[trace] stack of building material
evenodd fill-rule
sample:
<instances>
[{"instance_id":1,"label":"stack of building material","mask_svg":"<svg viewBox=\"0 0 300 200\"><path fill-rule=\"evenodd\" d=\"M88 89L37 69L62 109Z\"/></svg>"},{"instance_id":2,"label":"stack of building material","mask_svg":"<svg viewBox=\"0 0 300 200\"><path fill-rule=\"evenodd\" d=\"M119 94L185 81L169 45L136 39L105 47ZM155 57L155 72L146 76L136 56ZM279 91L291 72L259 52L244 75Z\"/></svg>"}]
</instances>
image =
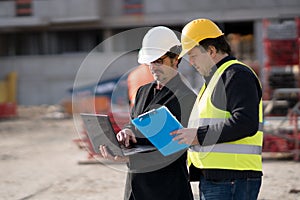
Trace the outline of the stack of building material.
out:
<instances>
[{"instance_id":1,"label":"stack of building material","mask_svg":"<svg viewBox=\"0 0 300 200\"><path fill-rule=\"evenodd\" d=\"M13 117L17 115L17 102L16 98L17 80L17 73L15 72L11 72L6 76L4 80L0 80L0 118L7 117Z\"/></svg>"},{"instance_id":2,"label":"stack of building material","mask_svg":"<svg viewBox=\"0 0 300 200\"><path fill-rule=\"evenodd\" d=\"M266 20L264 22L264 39L265 55L266 55L264 71L265 78L264 85L264 100L268 100L273 98L273 91L280 88L299 88L299 58L300 28L300 18L295 18L295 20L288 20L280 22L278 20L277 22ZM278 100L286 100L289 106L284 109L280 108L276 111L275 107L273 113L277 112L276 115L286 115L289 109L293 107L299 100L299 94L289 93L290 94L285 94Z\"/></svg>"}]
</instances>

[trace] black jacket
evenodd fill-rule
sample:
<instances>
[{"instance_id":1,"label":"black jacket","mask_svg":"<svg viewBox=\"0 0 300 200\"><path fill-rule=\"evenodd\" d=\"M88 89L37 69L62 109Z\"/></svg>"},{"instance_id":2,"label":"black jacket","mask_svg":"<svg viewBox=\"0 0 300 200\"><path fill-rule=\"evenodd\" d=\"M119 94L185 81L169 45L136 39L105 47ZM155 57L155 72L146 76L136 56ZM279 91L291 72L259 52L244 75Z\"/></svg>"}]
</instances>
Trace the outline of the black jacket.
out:
<instances>
[{"instance_id":1,"label":"black jacket","mask_svg":"<svg viewBox=\"0 0 300 200\"><path fill-rule=\"evenodd\" d=\"M129 157L130 161L128 165L131 172L128 173L125 191L125 199L136 200L164 200L168 199L179 200L189 200L193 199L190 183L188 181L188 173L186 163L186 152L184 151L165 157L161 155L159 151L148 153L141 153ZM155 89L157 84L154 82L141 87L137 92L135 105L132 107L131 118L134 118L143 113L155 108L165 105L178 120L186 127L188 122L189 116L196 98L196 95L184 84L179 75L177 75L160 90ZM149 144L151 143L140 134L131 123L125 127L127 127L134 131L139 144Z\"/></svg>"},{"instance_id":2,"label":"black jacket","mask_svg":"<svg viewBox=\"0 0 300 200\"><path fill-rule=\"evenodd\" d=\"M259 105L262 94L261 86L258 80L251 70L244 66L239 64L233 64L225 70L217 84L216 88L213 92L212 97L212 103L218 108L229 111L233 117L224 122L224 126L212 125L209 126L210 132L210 137L206 139L205 144L203 142L207 132L208 126L199 127L197 135L200 145L211 145L216 140L212 139L210 144L209 138L214 138L219 137L217 143L223 143L238 140L250 136L252 136L257 132L259 123ZM262 176L262 172L252 171L224 170L220 169L202 170L196 169L192 165L190 168L190 179L198 181L201 172L207 179L218 180L241 178L253 178ZM236 58L228 56L215 65L212 75L216 69L226 62ZM208 83L211 77L207 77L206 82Z\"/></svg>"}]
</instances>

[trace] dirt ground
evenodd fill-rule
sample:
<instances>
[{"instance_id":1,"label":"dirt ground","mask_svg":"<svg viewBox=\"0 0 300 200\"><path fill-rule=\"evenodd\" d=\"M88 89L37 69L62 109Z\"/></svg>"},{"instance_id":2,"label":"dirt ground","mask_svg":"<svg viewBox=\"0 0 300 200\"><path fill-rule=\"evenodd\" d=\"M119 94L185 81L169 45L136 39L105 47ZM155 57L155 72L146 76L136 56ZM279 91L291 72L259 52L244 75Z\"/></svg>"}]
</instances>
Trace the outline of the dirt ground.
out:
<instances>
[{"instance_id":1,"label":"dirt ground","mask_svg":"<svg viewBox=\"0 0 300 200\"><path fill-rule=\"evenodd\" d=\"M67 117L61 113L57 112L57 106L40 106L38 107L19 107L18 113L18 117L11 119L0 119L0 126L0 199L7 200L49 200L55 199L60 200L70 199L103 200L117 200L122 199L126 175L124 171L125 166L121 164L102 164L99 162L96 164L78 164L79 162L88 160L88 153L76 145L73 140L79 138L78 131L75 127L73 118ZM293 200L300 199L300 162L296 162L291 160L264 160L263 167L264 172L263 183L259 197L260 200L269 200L278 199ZM192 186L197 200L197 185L193 183Z\"/></svg>"}]
</instances>

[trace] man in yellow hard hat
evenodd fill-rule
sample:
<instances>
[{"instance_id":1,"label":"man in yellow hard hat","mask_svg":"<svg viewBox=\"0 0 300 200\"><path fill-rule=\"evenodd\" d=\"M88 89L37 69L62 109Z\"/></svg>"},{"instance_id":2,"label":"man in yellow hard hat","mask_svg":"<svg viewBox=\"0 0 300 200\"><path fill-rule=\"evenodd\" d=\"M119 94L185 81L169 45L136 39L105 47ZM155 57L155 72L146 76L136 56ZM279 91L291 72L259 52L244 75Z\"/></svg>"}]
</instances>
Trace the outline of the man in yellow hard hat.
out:
<instances>
[{"instance_id":1,"label":"man in yellow hard hat","mask_svg":"<svg viewBox=\"0 0 300 200\"><path fill-rule=\"evenodd\" d=\"M183 29L181 38L182 50L180 57L187 53L189 57L189 61L200 74L204 76L206 82L201 89L196 101L190 117L188 127L171 133L178 142L189 144L188 161L190 172L191 181L199 181L200 199L204 200L230 200L257 199L261 185L262 171L262 155L261 157L263 135L262 128L263 117L262 108L262 90L260 82L253 70L230 55L231 49L225 38L224 34L215 23L208 19L199 19L189 22Z\"/></svg>"}]
</instances>

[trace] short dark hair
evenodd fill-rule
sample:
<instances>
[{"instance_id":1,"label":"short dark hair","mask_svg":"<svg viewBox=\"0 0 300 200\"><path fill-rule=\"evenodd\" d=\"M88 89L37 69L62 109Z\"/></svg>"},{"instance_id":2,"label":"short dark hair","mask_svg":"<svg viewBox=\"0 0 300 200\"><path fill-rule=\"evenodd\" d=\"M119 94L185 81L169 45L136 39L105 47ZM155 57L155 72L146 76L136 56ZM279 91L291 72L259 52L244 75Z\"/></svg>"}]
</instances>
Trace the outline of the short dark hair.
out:
<instances>
[{"instance_id":1,"label":"short dark hair","mask_svg":"<svg viewBox=\"0 0 300 200\"><path fill-rule=\"evenodd\" d=\"M175 46L174 46L164 55L166 55L172 59L176 58L181 52L182 49L181 46L177 45ZM178 60L178 65L181 61L181 58L179 59Z\"/></svg>"},{"instance_id":2,"label":"short dark hair","mask_svg":"<svg viewBox=\"0 0 300 200\"><path fill-rule=\"evenodd\" d=\"M217 52L226 53L230 55L231 53L231 48L224 35L222 35L216 38L208 38L203 40L199 42L199 45L205 49L206 50L207 50L209 46L214 46L216 48Z\"/></svg>"}]
</instances>

